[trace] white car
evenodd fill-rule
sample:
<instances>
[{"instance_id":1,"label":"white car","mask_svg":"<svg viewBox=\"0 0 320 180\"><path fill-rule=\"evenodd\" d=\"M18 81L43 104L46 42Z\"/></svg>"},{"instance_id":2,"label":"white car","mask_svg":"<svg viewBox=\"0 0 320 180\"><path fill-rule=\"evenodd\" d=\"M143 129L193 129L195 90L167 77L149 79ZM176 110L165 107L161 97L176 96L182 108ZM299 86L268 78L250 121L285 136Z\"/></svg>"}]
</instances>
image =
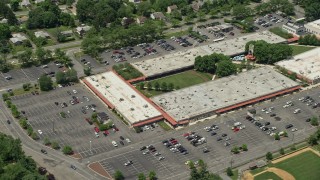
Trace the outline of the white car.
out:
<instances>
[{"instance_id":1,"label":"white car","mask_svg":"<svg viewBox=\"0 0 320 180\"><path fill-rule=\"evenodd\" d=\"M116 142L117 141L112 141L113 146L116 147L118 146Z\"/></svg>"},{"instance_id":2,"label":"white car","mask_svg":"<svg viewBox=\"0 0 320 180\"><path fill-rule=\"evenodd\" d=\"M301 109L295 109L293 113L296 114L301 112Z\"/></svg>"},{"instance_id":3,"label":"white car","mask_svg":"<svg viewBox=\"0 0 320 180\"><path fill-rule=\"evenodd\" d=\"M99 135L96 131L95 134L96 138L100 137L99 136Z\"/></svg>"},{"instance_id":4,"label":"white car","mask_svg":"<svg viewBox=\"0 0 320 180\"><path fill-rule=\"evenodd\" d=\"M161 153L157 152L153 155L157 156L161 155Z\"/></svg>"},{"instance_id":5,"label":"white car","mask_svg":"<svg viewBox=\"0 0 320 180\"><path fill-rule=\"evenodd\" d=\"M277 134L275 133L270 133L270 136L275 136Z\"/></svg>"},{"instance_id":6,"label":"white car","mask_svg":"<svg viewBox=\"0 0 320 180\"><path fill-rule=\"evenodd\" d=\"M131 140L128 138L126 138L126 141L129 143L131 143Z\"/></svg>"},{"instance_id":7,"label":"white car","mask_svg":"<svg viewBox=\"0 0 320 180\"><path fill-rule=\"evenodd\" d=\"M38 132L41 136L42 132L41 129L40 131L39 129Z\"/></svg>"},{"instance_id":8,"label":"white car","mask_svg":"<svg viewBox=\"0 0 320 180\"><path fill-rule=\"evenodd\" d=\"M72 93L77 94L77 91L75 90L72 91L74 92Z\"/></svg>"},{"instance_id":9,"label":"white car","mask_svg":"<svg viewBox=\"0 0 320 180\"><path fill-rule=\"evenodd\" d=\"M285 108L289 107L289 105L287 104L282 107Z\"/></svg>"},{"instance_id":10,"label":"white car","mask_svg":"<svg viewBox=\"0 0 320 180\"><path fill-rule=\"evenodd\" d=\"M293 132L297 131L297 128L294 128L290 130Z\"/></svg>"},{"instance_id":11,"label":"white car","mask_svg":"<svg viewBox=\"0 0 320 180\"><path fill-rule=\"evenodd\" d=\"M145 155L151 153L149 152L151 151L147 150L142 153Z\"/></svg>"},{"instance_id":12,"label":"white car","mask_svg":"<svg viewBox=\"0 0 320 180\"><path fill-rule=\"evenodd\" d=\"M134 163L131 161L126 161L128 162L124 163L125 166L128 166Z\"/></svg>"},{"instance_id":13,"label":"white car","mask_svg":"<svg viewBox=\"0 0 320 180\"><path fill-rule=\"evenodd\" d=\"M301 101L305 99L305 97L301 97L300 99L299 97L299 101Z\"/></svg>"},{"instance_id":14,"label":"white car","mask_svg":"<svg viewBox=\"0 0 320 180\"><path fill-rule=\"evenodd\" d=\"M159 161L164 160L162 159L166 159L162 156L158 158Z\"/></svg>"}]
</instances>

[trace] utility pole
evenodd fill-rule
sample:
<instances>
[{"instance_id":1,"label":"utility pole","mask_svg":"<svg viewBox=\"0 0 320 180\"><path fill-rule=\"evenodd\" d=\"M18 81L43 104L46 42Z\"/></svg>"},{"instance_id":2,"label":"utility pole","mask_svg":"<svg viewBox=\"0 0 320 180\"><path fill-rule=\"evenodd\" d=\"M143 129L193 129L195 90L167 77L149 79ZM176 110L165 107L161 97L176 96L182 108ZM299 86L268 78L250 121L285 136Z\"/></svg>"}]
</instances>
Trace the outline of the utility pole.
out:
<instances>
[{"instance_id":1,"label":"utility pole","mask_svg":"<svg viewBox=\"0 0 320 180\"><path fill-rule=\"evenodd\" d=\"M54 120L52 120L52 131L54 132L55 131L54 128Z\"/></svg>"},{"instance_id":2,"label":"utility pole","mask_svg":"<svg viewBox=\"0 0 320 180\"><path fill-rule=\"evenodd\" d=\"M90 139L90 152L92 155L92 141Z\"/></svg>"}]
</instances>

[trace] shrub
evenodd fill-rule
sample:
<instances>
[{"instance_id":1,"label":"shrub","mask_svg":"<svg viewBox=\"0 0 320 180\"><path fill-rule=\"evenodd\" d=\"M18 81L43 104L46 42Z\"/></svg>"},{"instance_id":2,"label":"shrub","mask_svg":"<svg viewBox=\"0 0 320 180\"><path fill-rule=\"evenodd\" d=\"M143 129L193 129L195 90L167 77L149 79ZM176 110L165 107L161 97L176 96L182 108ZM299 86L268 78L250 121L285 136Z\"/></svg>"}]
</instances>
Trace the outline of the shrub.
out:
<instances>
[{"instance_id":1,"label":"shrub","mask_svg":"<svg viewBox=\"0 0 320 180\"><path fill-rule=\"evenodd\" d=\"M27 129L28 127L27 121L24 119L20 119L19 122L20 125L23 129Z\"/></svg>"},{"instance_id":2,"label":"shrub","mask_svg":"<svg viewBox=\"0 0 320 180\"><path fill-rule=\"evenodd\" d=\"M60 116L63 118L66 118L66 113L64 112L60 112Z\"/></svg>"},{"instance_id":3,"label":"shrub","mask_svg":"<svg viewBox=\"0 0 320 180\"><path fill-rule=\"evenodd\" d=\"M73 151L71 147L69 146L64 146L62 152L67 155L69 155L73 153Z\"/></svg>"},{"instance_id":4,"label":"shrub","mask_svg":"<svg viewBox=\"0 0 320 180\"><path fill-rule=\"evenodd\" d=\"M285 152L283 148L280 149L280 154L283 155L285 154Z\"/></svg>"},{"instance_id":5,"label":"shrub","mask_svg":"<svg viewBox=\"0 0 320 180\"><path fill-rule=\"evenodd\" d=\"M113 123L111 122L104 124L100 124L99 127L100 131L102 131L107 130L112 128Z\"/></svg>"},{"instance_id":6,"label":"shrub","mask_svg":"<svg viewBox=\"0 0 320 180\"><path fill-rule=\"evenodd\" d=\"M44 139L44 145L49 146L51 144L50 140L46 137Z\"/></svg>"},{"instance_id":7,"label":"shrub","mask_svg":"<svg viewBox=\"0 0 320 180\"><path fill-rule=\"evenodd\" d=\"M28 124L27 131L28 135L31 136L34 132L33 133L33 128L29 125Z\"/></svg>"},{"instance_id":8,"label":"shrub","mask_svg":"<svg viewBox=\"0 0 320 180\"><path fill-rule=\"evenodd\" d=\"M242 150L244 151L248 151L247 145L245 144L242 145Z\"/></svg>"},{"instance_id":9,"label":"shrub","mask_svg":"<svg viewBox=\"0 0 320 180\"><path fill-rule=\"evenodd\" d=\"M229 176L233 176L233 173L231 167L228 167L226 171L227 175Z\"/></svg>"},{"instance_id":10,"label":"shrub","mask_svg":"<svg viewBox=\"0 0 320 180\"><path fill-rule=\"evenodd\" d=\"M273 156L271 152L267 152L266 157L267 160L272 160L273 158Z\"/></svg>"},{"instance_id":11,"label":"shrub","mask_svg":"<svg viewBox=\"0 0 320 180\"><path fill-rule=\"evenodd\" d=\"M11 100L6 100L5 102L7 107L10 108L11 108L12 103Z\"/></svg>"},{"instance_id":12,"label":"shrub","mask_svg":"<svg viewBox=\"0 0 320 180\"><path fill-rule=\"evenodd\" d=\"M239 147L235 146L234 146L231 151L232 152L235 154L237 154L241 151L239 151Z\"/></svg>"},{"instance_id":13,"label":"shrub","mask_svg":"<svg viewBox=\"0 0 320 180\"><path fill-rule=\"evenodd\" d=\"M51 147L54 149L59 149L60 147L58 143L54 141L51 143Z\"/></svg>"},{"instance_id":14,"label":"shrub","mask_svg":"<svg viewBox=\"0 0 320 180\"><path fill-rule=\"evenodd\" d=\"M34 140L38 140L39 139L38 135L34 132L31 134L31 138Z\"/></svg>"},{"instance_id":15,"label":"shrub","mask_svg":"<svg viewBox=\"0 0 320 180\"><path fill-rule=\"evenodd\" d=\"M10 95L7 93L3 93L2 95L3 101L10 100Z\"/></svg>"},{"instance_id":16,"label":"shrub","mask_svg":"<svg viewBox=\"0 0 320 180\"><path fill-rule=\"evenodd\" d=\"M134 129L136 132L137 133L143 132L142 131L141 127L134 127Z\"/></svg>"}]
</instances>

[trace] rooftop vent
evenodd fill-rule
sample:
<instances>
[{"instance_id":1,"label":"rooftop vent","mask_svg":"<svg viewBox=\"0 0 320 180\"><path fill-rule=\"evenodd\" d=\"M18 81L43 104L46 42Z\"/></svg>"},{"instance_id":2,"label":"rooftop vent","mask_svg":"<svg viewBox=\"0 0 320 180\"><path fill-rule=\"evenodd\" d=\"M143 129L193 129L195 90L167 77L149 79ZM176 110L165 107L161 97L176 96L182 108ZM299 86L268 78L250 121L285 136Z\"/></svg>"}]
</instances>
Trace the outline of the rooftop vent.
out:
<instances>
[{"instance_id":1,"label":"rooftop vent","mask_svg":"<svg viewBox=\"0 0 320 180\"><path fill-rule=\"evenodd\" d=\"M131 98L135 98L135 95L131 95Z\"/></svg>"},{"instance_id":2,"label":"rooftop vent","mask_svg":"<svg viewBox=\"0 0 320 180\"><path fill-rule=\"evenodd\" d=\"M131 111L134 111L134 108L130 108Z\"/></svg>"}]
</instances>

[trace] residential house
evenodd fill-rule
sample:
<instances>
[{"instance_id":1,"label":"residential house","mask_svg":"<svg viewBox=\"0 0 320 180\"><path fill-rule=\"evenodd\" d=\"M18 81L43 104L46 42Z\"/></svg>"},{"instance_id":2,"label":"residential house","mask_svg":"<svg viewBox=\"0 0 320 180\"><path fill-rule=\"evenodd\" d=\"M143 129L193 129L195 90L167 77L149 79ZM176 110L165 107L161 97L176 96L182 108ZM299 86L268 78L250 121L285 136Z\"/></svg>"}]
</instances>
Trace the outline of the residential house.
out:
<instances>
[{"instance_id":1,"label":"residential house","mask_svg":"<svg viewBox=\"0 0 320 180\"><path fill-rule=\"evenodd\" d=\"M35 0L36 5L37 4L45 1L46 0Z\"/></svg>"},{"instance_id":2,"label":"residential house","mask_svg":"<svg viewBox=\"0 0 320 180\"><path fill-rule=\"evenodd\" d=\"M31 4L29 0L22 0L22 3L21 1L20 6L26 7L31 6Z\"/></svg>"},{"instance_id":3,"label":"residential house","mask_svg":"<svg viewBox=\"0 0 320 180\"><path fill-rule=\"evenodd\" d=\"M92 28L89 26L80 26L76 28L76 32L81 36L82 36Z\"/></svg>"},{"instance_id":4,"label":"residential house","mask_svg":"<svg viewBox=\"0 0 320 180\"><path fill-rule=\"evenodd\" d=\"M136 3L140 3L142 1L140 0L129 0L129 2Z\"/></svg>"},{"instance_id":5,"label":"residential house","mask_svg":"<svg viewBox=\"0 0 320 180\"><path fill-rule=\"evenodd\" d=\"M231 24L227 23L228 24L223 24L215 26L217 27L223 32L229 32L233 30L233 26Z\"/></svg>"},{"instance_id":6,"label":"residential house","mask_svg":"<svg viewBox=\"0 0 320 180\"><path fill-rule=\"evenodd\" d=\"M66 31L62 31L61 34L67 37L71 37L73 34L72 30L68 30Z\"/></svg>"},{"instance_id":7,"label":"residential house","mask_svg":"<svg viewBox=\"0 0 320 180\"><path fill-rule=\"evenodd\" d=\"M12 38L10 38L10 42L15 45L21 45L26 39L27 41L27 37L19 33L14 33L16 34L12 34Z\"/></svg>"},{"instance_id":8,"label":"residential house","mask_svg":"<svg viewBox=\"0 0 320 180\"><path fill-rule=\"evenodd\" d=\"M7 24L8 23L8 19L4 18L0 20L0 24Z\"/></svg>"},{"instance_id":9,"label":"residential house","mask_svg":"<svg viewBox=\"0 0 320 180\"><path fill-rule=\"evenodd\" d=\"M165 20L166 18L162 12L155 12L151 14L150 17L155 20Z\"/></svg>"},{"instance_id":10,"label":"residential house","mask_svg":"<svg viewBox=\"0 0 320 180\"><path fill-rule=\"evenodd\" d=\"M41 38L39 37L44 38L50 38L50 36L47 32L43 31L38 31L33 34L38 38Z\"/></svg>"},{"instance_id":11,"label":"residential house","mask_svg":"<svg viewBox=\"0 0 320 180\"><path fill-rule=\"evenodd\" d=\"M169 14L175 10L176 10L179 8L175 5L171 5L173 6L168 6L167 9L167 13L169 13Z\"/></svg>"},{"instance_id":12,"label":"residential house","mask_svg":"<svg viewBox=\"0 0 320 180\"><path fill-rule=\"evenodd\" d=\"M134 19L129 17L130 18L126 17L123 17L122 22L121 20L121 24L124 26L127 26L133 23L134 23Z\"/></svg>"},{"instance_id":13,"label":"residential house","mask_svg":"<svg viewBox=\"0 0 320 180\"><path fill-rule=\"evenodd\" d=\"M136 19L136 23L142 25L140 24L144 24L147 19L146 17L142 16L141 16Z\"/></svg>"}]
</instances>

